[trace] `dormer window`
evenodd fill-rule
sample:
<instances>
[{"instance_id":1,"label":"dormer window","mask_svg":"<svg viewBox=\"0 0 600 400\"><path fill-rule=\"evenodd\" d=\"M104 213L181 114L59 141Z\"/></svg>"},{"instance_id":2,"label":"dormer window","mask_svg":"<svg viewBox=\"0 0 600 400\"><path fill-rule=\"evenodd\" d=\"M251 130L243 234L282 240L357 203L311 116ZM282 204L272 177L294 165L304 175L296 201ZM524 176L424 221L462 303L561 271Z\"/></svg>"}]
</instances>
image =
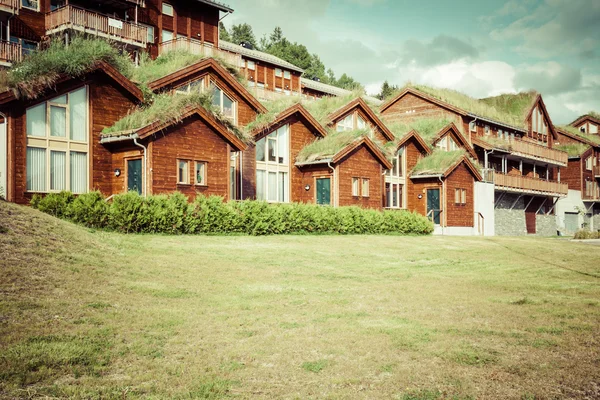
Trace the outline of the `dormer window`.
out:
<instances>
[{"instance_id":1,"label":"dormer window","mask_svg":"<svg viewBox=\"0 0 600 400\"><path fill-rule=\"evenodd\" d=\"M581 133L586 133L586 129L585 124L583 127L582 125L579 129Z\"/></svg>"},{"instance_id":2,"label":"dormer window","mask_svg":"<svg viewBox=\"0 0 600 400\"><path fill-rule=\"evenodd\" d=\"M453 151L458 150L458 146L454 140L448 135L446 135L440 139L436 144L435 146L440 149L444 151Z\"/></svg>"},{"instance_id":3,"label":"dormer window","mask_svg":"<svg viewBox=\"0 0 600 400\"><path fill-rule=\"evenodd\" d=\"M176 89L176 93L181 94L188 94L202 91L204 87L204 79L200 79L198 80L192 81Z\"/></svg>"},{"instance_id":4,"label":"dormer window","mask_svg":"<svg viewBox=\"0 0 600 400\"><path fill-rule=\"evenodd\" d=\"M220 88L213 82L211 80L210 87L213 93L213 98L212 104L218 108L219 108L223 116L229 120L236 126L236 102L232 99Z\"/></svg>"},{"instance_id":5,"label":"dormer window","mask_svg":"<svg viewBox=\"0 0 600 400\"><path fill-rule=\"evenodd\" d=\"M356 112L349 114L345 117L337 122L336 127L337 132L345 131L349 131L357 129L367 129L367 124L365 120Z\"/></svg>"},{"instance_id":6,"label":"dormer window","mask_svg":"<svg viewBox=\"0 0 600 400\"><path fill-rule=\"evenodd\" d=\"M598 134L598 126L590 123L589 126L590 127L589 132L591 134Z\"/></svg>"}]
</instances>

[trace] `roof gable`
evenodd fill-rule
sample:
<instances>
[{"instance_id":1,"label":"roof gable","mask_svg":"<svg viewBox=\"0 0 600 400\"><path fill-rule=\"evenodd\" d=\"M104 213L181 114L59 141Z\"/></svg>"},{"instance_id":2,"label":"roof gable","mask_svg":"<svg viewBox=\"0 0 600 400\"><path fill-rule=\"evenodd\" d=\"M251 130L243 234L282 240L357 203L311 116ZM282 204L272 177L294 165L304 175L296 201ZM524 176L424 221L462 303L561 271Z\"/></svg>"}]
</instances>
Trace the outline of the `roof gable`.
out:
<instances>
[{"instance_id":1,"label":"roof gable","mask_svg":"<svg viewBox=\"0 0 600 400\"><path fill-rule=\"evenodd\" d=\"M600 125L600 118L595 116L588 113L581 116L569 124L570 126L577 127L586 122L592 122L596 124Z\"/></svg>"},{"instance_id":2,"label":"roof gable","mask_svg":"<svg viewBox=\"0 0 600 400\"><path fill-rule=\"evenodd\" d=\"M256 111L262 113L266 113L267 109L241 84L224 68L218 62L212 58L207 58L189 66L181 69L149 83L148 86L152 91L157 92L174 89L173 88L184 84L198 77L204 73L211 73L227 84L230 88L252 108Z\"/></svg>"},{"instance_id":3,"label":"roof gable","mask_svg":"<svg viewBox=\"0 0 600 400\"><path fill-rule=\"evenodd\" d=\"M174 126L187 118L197 117L206 123L217 133L221 136L238 151L244 151L247 147L245 143L215 119L211 114L201 107L190 107L183 112L179 120L172 120L165 122L155 122L138 129L134 131L140 139L143 139Z\"/></svg>"},{"instance_id":4,"label":"roof gable","mask_svg":"<svg viewBox=\"0 0 600 400\"><path fill-rule=\"evenodd\" d=\"M363 146L367 148L376 159L387 169L391 169L393 166L392 164L380 150L371 139L367 137L363 137L362 139L354 142L348 145L336 154L331 160L334 164L338 163L344 159L344 158L349 156Z\"/></svg>"},{"instance_id":5,"label":"roof gable","mask_svg":"<svg viewBox=\"0 0 600 400\"><path fill-rule=\"evenodd\" d=\"M93 73L101 73L108 77L115 85L120 87L133 97L137 101L142 102L144 98L143 92L135 84L122 74L113 66L103 61L101 61L94 64L83 76L75 77L63 74L55 82L54 87L60 84L63 84L70 81L81 81L84 85L83 78ZM6 90L0 94L0 107L14 101L23 100L35 102L37 100L44 101L42 95L35 99L31 100L22 99L18 98L12 90ZM51 89L47 89L43 91L44 95Z\"/></svg>"},{"instance_id":6,"label":"roof gable","mask_svg":"<svg viewBox=\"0 0 600 400\"><path fill-rule=\"evenodd\" d=\"M251 132L251 135L256 138L266 135L276 129L287 121L290 117L296 116L300 118L310 129L313 134L322 138L326 136L327 132L323 126L310 114L306 108L299 103L297 103L289 107L277 115L273 121L264 127L258 127Z\"/></svg>"},{"instance_id":7,"label":"roof gable","mask_svg":"<svg viewBox=\"0 0 600 400\"><path fill-rule=\"evenodd\" d=\"M447 169L444 173L444 178L450 176L460 165L464 163L464 164L474 177L477 181L481 181L482 179L481 173L479 171L467 156L462 156L454 165Z\"/></svg>"},{"instance_id":8,"label":"roof gable","mask_svg":"<svg viewBox=\"0 0 600 400\"><path fill-rule=\"evenodd\" d=\"M370 121L374 125L380 130L385 138L389 141L394 140L395 136L374 112L362 98L358 97L339 109L330 114L327 118L329 126L335 123L343 117L356 110L361 110Z\"/></svg>"},{"instance_id":9,"label":"roof gable","mask_svg":"<svg viewBox=\"0 0 600 400\"><path fill-rule=\"evenodd\" d=\"M460 108L454 106L448 103L438 99L414 88L410 87L407 87L395 96L389 100L384 103L380 108L380 112L384 112L405 96L405 95L410 94L437 105L448 110L459 114L464 116L468 115L468 112Z\"/></svg>"},{"instance_id":10,"label":"roof gable","mask_svg":"<svg viewBox=\"0 0 600 400\"><path fill-rule=\"evenodd\" d=\"M433 146L446 135L450 135L453 139L461 144L465 150L467 150L471 156L476 158L477 154L471 145L462 134L455 124L451 123L440 131L436 136L432 142Z\"/></svg>"},{"instance_id":11,"label":"roof gable","mask_svg":"<svg viewBox=\"0 0 600 400\"><path fill-rule=\"evenodd\" d=\"M404 136L397 142L396 147L398 149L403 146L405 146L412 138L418 144L425 153L430 154L432 150L418 133L417 131L413 129Z\"/></svg>"},{"instance_id":12,"label":"roof gable","mask_svg":"<svg viewBox=\"0 0 600 400\"><path fill-rule=\"evenodd\" d=\"M548 122L548 127L554 139L557 139L557 134L551 119L541 95L538 94L528 112L525 120L531 120L533 112L536 107L539 107L542 111L543 115L544 115Z\"/></svg>"}]
</instances>

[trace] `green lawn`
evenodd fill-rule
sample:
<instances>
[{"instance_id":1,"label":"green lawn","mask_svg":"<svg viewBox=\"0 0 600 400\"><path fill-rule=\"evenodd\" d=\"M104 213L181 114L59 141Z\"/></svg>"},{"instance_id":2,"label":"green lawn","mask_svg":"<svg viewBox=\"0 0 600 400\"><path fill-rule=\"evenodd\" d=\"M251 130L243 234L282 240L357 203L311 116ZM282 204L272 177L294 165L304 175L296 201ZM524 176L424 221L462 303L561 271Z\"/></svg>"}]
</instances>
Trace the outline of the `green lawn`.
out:
<instances>
[{"instance_id":1,"label":"green lawn","mask_svg":"<svg viewBox=\"0 0 600 400\"><path fill-rule=\"evenodd\" d=\"M407 399L468 398L596 398L600 397L600 247L560 239L361 236L206 237L190 236L127 235L90 231L25 208L0 202L0 397L157 398L391 398Z\"/></svg>"}]
</instances>

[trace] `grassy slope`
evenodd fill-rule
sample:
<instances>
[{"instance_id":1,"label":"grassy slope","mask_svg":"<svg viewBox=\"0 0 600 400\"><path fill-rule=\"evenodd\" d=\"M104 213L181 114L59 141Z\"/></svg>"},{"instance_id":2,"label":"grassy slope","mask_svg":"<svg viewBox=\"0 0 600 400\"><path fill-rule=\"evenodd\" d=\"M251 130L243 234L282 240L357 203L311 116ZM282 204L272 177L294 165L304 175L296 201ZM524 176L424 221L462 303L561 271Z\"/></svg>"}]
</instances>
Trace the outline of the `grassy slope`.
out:
<instances>
[{"instance_id":1,"label":"grassy slope","mask_svg":"<svg viewBox=\"0 0 600 400\"><path fill-rule=\"evenodd\" d=\"M125 393L130 398L203 398L234 397L437 398L441 396L463 398L597 397L600 313L599 278L585 274L600 275L600 255L596 248L557 239L514 238L372 237L207 237L129 236L88 231L25 208L0 202L0 224L9 231L0 235L0 377L0 397L56 396L67 397L116 397Z\"/></svg>"}]
</instances>

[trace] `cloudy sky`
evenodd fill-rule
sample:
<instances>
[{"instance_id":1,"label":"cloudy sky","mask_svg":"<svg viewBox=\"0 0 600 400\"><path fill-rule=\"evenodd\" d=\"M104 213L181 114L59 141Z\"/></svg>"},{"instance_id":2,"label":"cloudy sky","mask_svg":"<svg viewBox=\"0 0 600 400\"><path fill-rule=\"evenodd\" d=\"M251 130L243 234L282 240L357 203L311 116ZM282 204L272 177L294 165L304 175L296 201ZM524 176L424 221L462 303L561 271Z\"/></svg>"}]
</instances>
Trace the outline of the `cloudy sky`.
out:
<instances>
[{"instance_id":1,"label":"cloudy sky","mask_svg":"<svg viewBox=\"0 0 600 400\"><path fill-rule=\"evenodd\" d=\"M476 97L482 97L534 88L542 93L555 124L563 124L590 110L600 111L600 0L523 0L519 1L425 0L417 1L389 0L223 0L236 11L222 21L228 26L243 22L251 23L258 38L270 33L278 24L288 39L306 45L310 51L319 55L327 67L331 67L338 76L345 72L362 82L371 94L378 92L383 81L387 79L392 84L401 85L408 81L455 89Z\"/></svg>"}]
</instances>

